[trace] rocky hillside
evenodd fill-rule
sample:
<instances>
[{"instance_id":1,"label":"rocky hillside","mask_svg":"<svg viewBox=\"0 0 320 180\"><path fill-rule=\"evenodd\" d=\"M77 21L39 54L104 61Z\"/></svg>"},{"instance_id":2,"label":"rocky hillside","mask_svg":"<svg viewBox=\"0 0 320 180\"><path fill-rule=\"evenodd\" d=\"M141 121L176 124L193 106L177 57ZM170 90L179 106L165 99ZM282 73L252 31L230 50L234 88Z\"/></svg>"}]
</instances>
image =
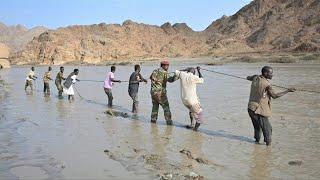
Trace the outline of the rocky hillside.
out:
<instances>
[{"instance_id":1,"label":"rocky hillside","mask_svg":"<svg viewBox=\"0 0 320 180\"><path fill-rule=\"evenodd\" d=\"M47 30L48 29L40 26L31 29L27 29L27 28L21 25L11 26L6 26L5 24L1 23L0 24L0 43L6 44L10 49L13 52L19 51L23 49L27 43L31 41L35 36L39 36L39 35Z\"/></svg>"},{"instance_id":2,"label":"rocky hillside","mask_svg":"<svg viewBox=\"0 0 320 180\"><path fill-rule=\"evenodd\" d=\"M6 68L10 67L10 64L8 60L9 54L9 49L5 44L1 43L0 44L0 69L2 68Z\"/></svg>"},{"instance_id":3,"label":"rocky hillside","mask_svg":"<svg viewBox=\"0 0 320 180\"><path fill-rule=\"evenodd\" d=\"M206 55L209 47L204 42L205 38L201 33L195 32L185 24L174 24L166 23L161 26L156 26L141 24L127 20L122 25L116 24L102 24L86 26L73 26L45 32L31 41L22 52L18 53L14 62L37 62L46 64L50 63L59 64L75 61L80 61L84 63L98 63L102 61L118 59L140 59L164 57L197 56Z\"/></svg>"},{"instance_id":4,"label":"rocky hillside","mask_svg":"<svg viewBox=\"0 0 320 180\"><path fill-rule=\"evenodd\" d=\"M183 23L178 23L173 25L166 23L161 26L155 26L136 23L129 20L124 22L122 25L116 24L102 24L86 26L73 26L45 32L35 38L21 51L12 56L12 62L20 64L30 63L51 64L60 64L77 61L83 63L100 63L109 60L132 59L142 59L168 57L185 57L206 56L226 54L256 52L262 51L275 52L313 52L320 51L320 0L255 0L230 17L225 16L214 22L202 32L196 32Z\"/></svg>"},{"instance_id":5,"label":"rocky hillside","mask_svg":"<svg viewBox=\"0 0 320 180\"><path fill-rule=\"evenodd\" d=\"M228 17L224 17L212 23L205 31L209 37L208 41L212 46L223 47L229 42L236 43L243 43L244 45L256 50L263 51L275 51L279 50L284 51L320 51L320 0L256 0L243 8L233 16Z\"/></svg>"}]
</instances>

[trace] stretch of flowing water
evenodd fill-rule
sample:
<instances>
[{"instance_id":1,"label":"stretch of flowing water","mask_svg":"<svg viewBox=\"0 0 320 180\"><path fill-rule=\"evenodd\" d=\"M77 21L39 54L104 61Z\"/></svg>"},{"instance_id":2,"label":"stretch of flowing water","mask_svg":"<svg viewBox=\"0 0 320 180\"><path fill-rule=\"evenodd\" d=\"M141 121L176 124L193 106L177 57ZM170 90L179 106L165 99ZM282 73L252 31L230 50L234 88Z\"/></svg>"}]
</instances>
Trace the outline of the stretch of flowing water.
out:
<instances>
[{"instance_id":1,"label":"stretch of flowing water","mask_svg":"<svg viewBox=\"0 0 320 180\"><path fill-rule=\"evenodd\" d=\"M51 96L46 96L42 93L43 83L41 78L48 67L36 67L36 75L40 77L34 83L35 89L33 93L23 91L26 75L29 71L29 67L14 67L0 72L1 78L8 84L0 91L0 179L74 179L78 178L89 179L155 179L159 175L170 173L177 179L184 179L191 171L208 179L320 179L320 94L301 92L290 93L278 99L272 101L273 115L270 121L273 127L272 147L254 144L252 123L247 113L247 105L251 82L203 71L205 83L198 86L198 94L204 110L204 124L200 126L199 132L194 132L182 127L190 122L188 112L181 101L179 82L169 83L167 90L174 126L166 126L161 108L157 124L150 124L151 105L150 90L150 82L146 84L141 83L139 91L139 116L134 118L113 117L106 114L107 97L103 90L103 83L79 81L75 85L83 99L76 95L74 102L70 103L66 98L58 100L56 86L51 82ZM274 78L271 83L313 90L320 89L320 65L286 64L274 64ZM262 64L231 64L205 68L244 77L248 75L259 74ZM126 112L130 111L132 102L127 92L127 82L114 85L113 92L116 109ZM79 79L103 81L110 67L94 66L80 66ZM115 79L128 80L134 67L128 66L116 66ZM142 66L142 75L148 78L157 65ZM170 71L184 68L190 65L175 64L170 67ZM76 67L66 66L65 77ZM52 77L54 78L60 67L53 66ZM189 151L191 156L181 153L181 149ZM205 162L199 162L196 158L205 159Z\"/></svg>"}]
</instances>

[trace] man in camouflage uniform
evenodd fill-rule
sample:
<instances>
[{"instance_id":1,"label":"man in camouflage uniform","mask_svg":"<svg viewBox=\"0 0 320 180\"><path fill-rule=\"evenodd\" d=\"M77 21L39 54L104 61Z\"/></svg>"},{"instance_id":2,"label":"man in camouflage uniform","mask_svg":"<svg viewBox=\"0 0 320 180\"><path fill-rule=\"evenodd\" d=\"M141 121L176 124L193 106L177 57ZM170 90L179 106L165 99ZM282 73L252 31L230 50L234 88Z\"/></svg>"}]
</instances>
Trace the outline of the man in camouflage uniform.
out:
<instances>
[{"instance_id":1,"label":"man in camouflage uniform","mask_svg":"<svg viewBox=\"0 0 320 180\"><path fill-rule=\"evenodd\" d=\"M164 116L167 123L167 125L172 125L171 113L167 96L166 86L167 82L171 83L178 79L173 73L173 75L169 75L168 71L169 65L169 61L164 59L161 63L161 67L153 71L153 72L150 77L151 81L151 93L153 108L152 106L151 121L152 123L156 123L158 116L159 105L161 105L164 111Z\"/></svg>"}]
</instances>

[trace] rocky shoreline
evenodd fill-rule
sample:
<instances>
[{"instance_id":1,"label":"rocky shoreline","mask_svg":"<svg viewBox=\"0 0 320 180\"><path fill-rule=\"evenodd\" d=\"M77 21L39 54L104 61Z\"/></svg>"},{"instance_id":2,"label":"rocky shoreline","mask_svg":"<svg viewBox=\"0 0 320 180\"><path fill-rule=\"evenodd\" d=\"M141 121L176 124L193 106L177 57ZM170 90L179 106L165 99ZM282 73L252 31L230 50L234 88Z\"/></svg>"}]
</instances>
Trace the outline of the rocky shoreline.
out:
<instances>
[{"instance_id":1,"label":"rocky shoreline","mask_svg":"<svg viewBox=\"0 0 320 180\"><path fill-rule=\"evenodd\" d=\"M309 63L316 64L320 63L320 54L316 53L298 53L294 54L282 53L273 54L269 53L263 54L255 53L247 54L228 55L220 56L201 57L185 58L169 58L169 61L173 64L194 64L215 66L233 63ZM150 59L125 60L127 59L119 60L110 60L97 63L82 63L78 61L70 62L60 65L70 66L68 65L85 66L104 66L117 65L122 66L138 64L149 65L155 64L159 62L163 58L148 58ZM47 66L51 64L28 63L26 64L14 64L12 65L20 67L33 65L34 66ZM50 65L55 65L54 63Z\"/></svg>"}]
</instances>

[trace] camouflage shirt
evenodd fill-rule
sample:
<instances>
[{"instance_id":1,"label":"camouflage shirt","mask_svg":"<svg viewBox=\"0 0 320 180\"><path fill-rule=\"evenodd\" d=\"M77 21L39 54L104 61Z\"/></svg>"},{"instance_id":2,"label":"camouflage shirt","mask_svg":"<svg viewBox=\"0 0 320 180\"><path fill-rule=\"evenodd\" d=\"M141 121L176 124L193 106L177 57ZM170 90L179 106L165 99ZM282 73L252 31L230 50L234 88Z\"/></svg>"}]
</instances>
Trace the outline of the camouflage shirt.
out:
<instances>
[{"instance_id":1,"label":"camouflage shirt","mask_svg":"<svg viewBox=\"0 0 320 180\"><path fill-rule=\"evenodd\" d=\"M55 83L61 83L64 78L63 75L63 73L61 71L57 73L55 81L57 82Z\"/></svg>"},{"instance_id":2,"label":"camouflage shirt","mask_svg":"<svg viewBox=\"0 0 320 180\"><path fill-rule=\"evenodd\" d=\"M45 83L49 83L49 82L51 79L50 75L51 77L50 72L46 72L44 75L43 79Z\"/></svg>"},{"instance_id":3,"label":"camouflage shirt","mask_svg":"<svg viewBox=\"0 0 320 180\"><path fill-rule=\"evenodd\" d=\"M179 78L173 74L171 74L166 71L162 68L157 68L159 69L154 70L151 75L150 77L151 81L151 93L159 92L163 92L166 93L166 86L167 82L171 82L170 83L175 81Z\"/></svg>"}]
</instances>

